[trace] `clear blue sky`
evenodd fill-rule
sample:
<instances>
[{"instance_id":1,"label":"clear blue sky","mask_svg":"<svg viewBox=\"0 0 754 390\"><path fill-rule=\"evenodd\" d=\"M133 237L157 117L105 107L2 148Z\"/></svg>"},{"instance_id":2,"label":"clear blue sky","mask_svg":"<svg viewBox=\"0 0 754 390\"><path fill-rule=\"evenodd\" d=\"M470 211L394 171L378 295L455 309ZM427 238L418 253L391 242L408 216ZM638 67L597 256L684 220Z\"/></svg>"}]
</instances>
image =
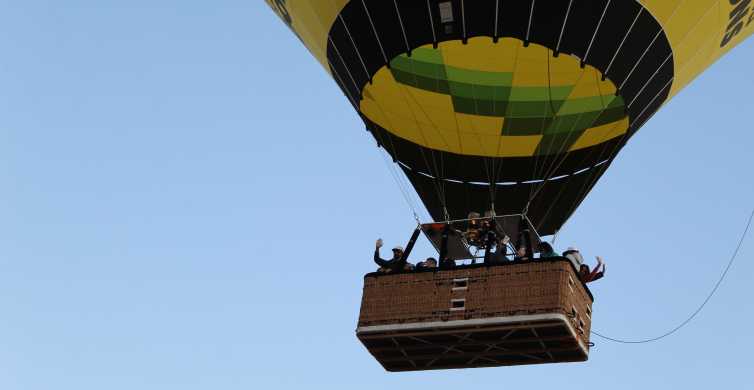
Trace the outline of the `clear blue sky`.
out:
<instances>
[{"instance_id":1,"label":"clear blue sky","mask_svg":"<svg viewBox=\"0 0 754 390\"><path fill-rule=\"evenodd\" d=\"M371 270L373 240L382 236L388 245L405 241L413 227L413 218L362 124L333 82L261 0L175 1L23 0L0 3L0 389L376 389L457 388L666 389L750 388L754 382L751 333L754 236L749 236L729 278L699 318L672 338L642 346L614 345L597 339L589 363L400 374L386 374L354 337L363 274ZM669 104L636 135L558 238L558 249L575 243L590 257L599 253L608 260L608 277L595 284L594 328L612 336L634 338L655 336L681 321L705 297L729 258L754 204L752 111L754 40L750 40L725 57ZM416 256L429 252L422 244Z\"/></svg>"}]
</instances>

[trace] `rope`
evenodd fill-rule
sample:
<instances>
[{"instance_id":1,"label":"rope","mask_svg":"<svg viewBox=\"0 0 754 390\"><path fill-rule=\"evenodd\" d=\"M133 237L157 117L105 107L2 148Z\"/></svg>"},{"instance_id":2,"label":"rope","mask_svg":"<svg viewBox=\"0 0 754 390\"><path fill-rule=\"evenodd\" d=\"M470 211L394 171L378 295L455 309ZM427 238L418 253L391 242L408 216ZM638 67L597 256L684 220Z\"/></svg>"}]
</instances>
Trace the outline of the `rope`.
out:
<instances>
[{"instance_id":1,"label":"rope","mask_svg":"<svg viewBox=\"0 0 754 390\"><path fill-rule=\"evenodd\" d=\"M366 76L371 85L372 80L372 76L368 70L366 65L355 42L345 21L341 13L338 16L342 24L357 55L359 60L363 67Z\"/></svg>"},{"instance_id":2,"label":"rope","mask_svg":"<svg viewBox=\"0 0 754 390\"><path fill-rule=\"evenodd\" d=\"M531 26L533 17L536 0L532 0L532 2L530 10L528 24L527 28L525 44L528 46L530 39Z\"/></svg>"},{"instance_id":3,"label":"rope","mask_svg":"<svg viewBox=\"0 0 754 390\"><path fill-rule=\"evenodd\" d=\"M381 153L379 147L377 150L389 171L395 182L402 194L404 199L411 210L415 219L417 223L421 224L419 216L417 212L417 207L412 200L409 190L406 189L400 180L400 173L392 162L388 160L387 153Z\"/></svg>"},{"instance_id":4,"label":"rope","mask_svg":"<svg viewBox=\"0 0 754 390\"><path fill-rule=\"evenodd\" d=\"M411 48L408 41L401 14L399 8L397 4L397 0L393 0L393 1L398 18L401 29L406 46L407 52L410 57L411 49Z\"/></svg>"},{"instance_id":5,"label":"rope","mask_svg":"<svg viewBox=\"0 0 754 390\"><path fill-rule=\"evenodd\" d=\"M418 206L412 201L410 191L406 185L399 180L404 176L402 174L396 166L397 164L388 160L388 158L392 158L385 148L385 153L381 153L380 148L376 148L377 152L383 160L390 173L403 196L407 204L411 210L417 223L421 224L419 214L418 216L417 210ZM384 141L379 130L375 131L371 131L375 136L380 144L384 146ZM394 145L392 150L395 150ZM388 139L390 136L388 133ZM397 151L396 156L397 158Z\"/></svg>"},{"instance_id":6,"label":"rope","mask_svg":"<svg viewBox=\"0 0 754 390\"><path fill-rule=\"evenodd\" d=\"M498 29L499 23L498 23L500 7L499 2L501 0L496 0L495 19L494 23L495 25L494 30L494 34L493 38L495 42L497 42L498 36Z\"/></svg>"},{"instance_id":7,"label":"rope","mask_svg":"<svg viewBox=\"0 0 754 390\"><path fill-rule=\"evenodd\" d=\"M657 341L669 336L677 332L691 322L704 308L711 299L718 289L727 275L733 264L747 235L754 217L754 209L749 217L745 228L735 249L722 274L710 292L698 308L689 316L685 320L675 327L661 335L651 338L634 340L624 339L607 336L594 331L590 332L605 340L623 344L642 344Z\"/></svg>"},{"instance_id":8,"label":"rope","mask_svg":"<svg viewBox=\"0 0 754 390\"><path fill-rule=\"evenodd\" d=\"M463 42L466 43L467 35L465 15L465 9L464 0L461 0L461 8L462 24L463 38Z\"/></svg>"},{"instance_id":9,"label":"rope","mask_svg":"<svg viewBox=\"0 0 754 390\"><path fill-rule=\"evenodd\" d=\"M535 166L533 179L537 179L544 176L543 182L539 185L532 185L530 189L528 203L531 203L549 181L555 174L562 164L566 161L572 150L566 150L559 162L557 156L563 153L565 146L571 147L566 141L562 141L557 153L550 156L543 156L542 166L539 166L540 159L539 156L535 157ZM559 109L555 110L552 101L552 92L550 62L550 52L545 53L547 57L548 91L549 105L553 115L553 124L560 115ZM571 96L577 85L581 83L584 76L586 68L582 68L572 90L566 95L566 100ZM583 113L580 113L576 121L572 124L569 132L573 131L576 125L581 119ZM547 150L552 149L555 140L554 136L550 141ZM603 102L603 107L597 118L605 111L606 107ZM547 162L549 157L553 160L548 166ZM543 137L545 129L542 130ZM544 222L541 219L540 223Z\"/></svg>"},{"instance_id":10,"label":"rope","mask_svg":"<svg viewBox=\"0 0 754 390\"><path fill-rule=\"evenodd\" d=\"M380 39L380 38L373 21L371 17L371 15L366 4L364 0L362 0L362 5L368 18L369 22L378 44L386 65L389 67L389 60L387 59L385 51Z\"/></svg>"},{"instance_id":11,"label":"rope","mask_svg":"<svg viewBox=\"0 0 754 390\"><path fill-rule=\"evenodd\" d=\"M586 63L591 50L593 44L597 36L597 34L601 26L604 19L606 13L610 5L612 0L608 0L603 10L602 14L593 34L587 49L584 57L582 61L582 65Z\"/></svg>"},{"instance_id":12,"label":"rope","mask_svg":"<svg viewBox=\"0 0 754 390\"><path fill-rule=\"evenodd\" d=\"M561 42L564 34L565 29L571 9L572 8L573 0L570 0L569 3L564 19L561 29L558 41L555 52L559 54Z\"/></svg>"},{"instance_id":13,"label":"rope","mask_svg":"<svg viewBox=\"0 0 754 390\"><path fill-rule=\"evenodd\" d=\"M438 42L435 30L434 22L430 4L429 0L426 1L427 7L429 18L431 28L433 37L433 43L435 46Z\"/></svg>"}]
</instances>

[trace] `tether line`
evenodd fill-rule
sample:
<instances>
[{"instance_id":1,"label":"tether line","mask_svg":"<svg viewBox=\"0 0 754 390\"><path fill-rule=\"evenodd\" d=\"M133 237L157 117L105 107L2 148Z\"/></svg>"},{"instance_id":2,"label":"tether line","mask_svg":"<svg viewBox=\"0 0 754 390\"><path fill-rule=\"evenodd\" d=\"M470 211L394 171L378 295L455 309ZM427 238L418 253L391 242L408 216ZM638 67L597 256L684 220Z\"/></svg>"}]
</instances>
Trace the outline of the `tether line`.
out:
<instances>
[{"instance_id":1,"label":"tether line","mask_svg":"<svg viewBox=\"0 0 754 390\"><path fill-rule=\"evenodd\" d=\"M701 312L717 291L721 285L731 268L738 255L747 235L754 217L754 210L752 210L747 222L746 226L732 255L720 277L708 295L695 311L682 322L678 325L670 330L658 336L644 339L635 339L635 340L612 337L593 331L591 333L605 340L623 344L639 344L648 343L660 340L669 336L677 332L688 324Z\"/></svg>"}]
</instances>

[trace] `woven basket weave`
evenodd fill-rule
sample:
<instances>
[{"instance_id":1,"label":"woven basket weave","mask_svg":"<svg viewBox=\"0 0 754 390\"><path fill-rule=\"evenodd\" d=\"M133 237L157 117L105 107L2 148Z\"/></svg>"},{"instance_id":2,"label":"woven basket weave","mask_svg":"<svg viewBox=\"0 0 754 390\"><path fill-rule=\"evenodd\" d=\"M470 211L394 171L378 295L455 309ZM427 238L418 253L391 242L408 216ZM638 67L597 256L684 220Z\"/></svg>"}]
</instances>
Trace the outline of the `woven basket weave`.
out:
<instances>
[{"instance_id":1,"label":"woven basket weave","mask_svg":"<svg viewBox=\"0 0 754 390\"><path fill-rule=\"evenodd\" d=\"M465 320L533 314L561 314L567 316L582 343L588 346L591 322L592 298L586 287L579 281L571 264L566 259L513 263L488 267L482 266L450 270L389 275L366 275L358 327L458 320Z\"/></svg>"}]
</instances>

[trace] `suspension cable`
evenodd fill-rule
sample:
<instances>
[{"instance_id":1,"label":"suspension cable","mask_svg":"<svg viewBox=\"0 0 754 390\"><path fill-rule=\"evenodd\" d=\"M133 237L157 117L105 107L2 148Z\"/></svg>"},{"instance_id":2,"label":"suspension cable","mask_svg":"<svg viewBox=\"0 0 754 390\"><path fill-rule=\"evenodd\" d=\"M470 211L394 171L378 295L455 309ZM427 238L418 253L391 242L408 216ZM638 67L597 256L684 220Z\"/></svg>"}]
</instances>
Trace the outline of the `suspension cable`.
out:
<instances>
[{"instance_id":1,"label":"suspension cable","mask_svg":"<svg viewBox=\"0 0 754 390\"><path fill-rule=\"evenodd\" d=\"M406 184L401 181L402 174L396 166L397 164L389 160L388 157L392 158L385 148L385 153L381 152L379 147L377 148L377 152L383 160L390 173L403 196L407 204L411 210L417 223L421 223L417 210L417 205L411 196L410 189L406 188ZM379 130L371 131L375 136L380 144L381 145L385 145ZM394 145L392 150L395 150Z\"/></svg>"},{"instance_id":2,"label":"suspension cable","mask_svg":"<svg viewBox=\"0 0 754 390\"><path fill-rule=\"evenodd\" d=\"M409 206L417 223L421 223L420 218L417 212L417 208L410 195L410 190L406 189L400 179L400 172L396 169L395 164L389 161L387 154L380 151L379 147L377 151L381 158L384 162L395 182L408 206Z\"/></svg>"},{"instance_id":3,"label":"suspension cable","mask_svg":"<svg viewBox=\"0 0 754 390\"><path fill-rule=\"evenodd\" d=\"M612 162L623 143L628 141L626 138L632 129L631 128L621 136L620 140L607 159L607 163L603 164L604 168L596 170L590 174L595 175L591 183L585 183L581 190L576 202L572 206L567 214L568 216L565 222L561 225L561 229L566 224L577 207L586 195L589 190L597 181ZM676 72L676 74L682 74L685 69L694 61L704 48L714 40L714 36L710 36L704 43L700 44L691 59L685 63L681 69ZM638 120L643 117L645 112L662 93L663 91L671 86L675 78L675 75L663 86L655 96L642 110L637 117ZM681 40L682 43L689 37L691 32L696 30L699 25L721 0L718 0L712 4L702 17L699 18L693 28L686 33ZM647 118L639 123L643 124L649 121L659 110L659 108ZM600 153L600 157L597 161L602 160L603 153ZM570 176L567 180L571 180ZM657 71L652 77L656 75ZM647 86L645 85L642 90Z\"/></svg>"}]
</instances>

